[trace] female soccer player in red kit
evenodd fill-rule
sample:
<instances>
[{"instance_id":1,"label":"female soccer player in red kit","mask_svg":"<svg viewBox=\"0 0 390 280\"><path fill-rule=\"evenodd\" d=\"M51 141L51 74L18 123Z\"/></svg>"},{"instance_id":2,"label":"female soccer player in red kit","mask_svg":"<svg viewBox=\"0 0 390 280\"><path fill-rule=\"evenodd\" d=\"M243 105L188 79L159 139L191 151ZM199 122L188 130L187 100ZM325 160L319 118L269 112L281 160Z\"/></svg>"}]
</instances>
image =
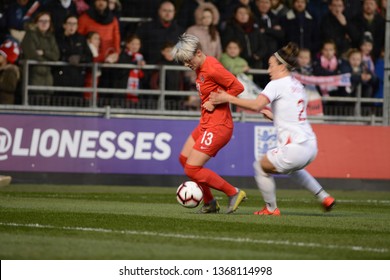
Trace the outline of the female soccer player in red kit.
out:
<instances>
[{"instance_id":1,"label":"female soccer player in red kit","mask_svg":"<svg viewBox=\"0 0 390 280\"><path fill-rule=\"evenodd\" d=\"M227 214L233 213L237 209L239 205L246 197L245 192L231 185L217 174L204 166L210 158L216 156L219 150L227 144L231 138L234 126L229 105L228 103L215 106L209 101L209 94L214 91L221 89L234 96L238 95L244 90L243 86L236 78L236 77L223 67L216 58L204 54L199 40L196 36L188 34L183 34L179 38L172 52L174 58L197 73L196 85L201 101L201 118L199 124L192 132L186 141L182 149L179 160L183 166L186 175L202 187L204 194L204 204L198 213L218 213L220 208L218 203L214 198L211 192L210 188L216 189L225 193L229 198Z\"/></svg>"}]
</instances>

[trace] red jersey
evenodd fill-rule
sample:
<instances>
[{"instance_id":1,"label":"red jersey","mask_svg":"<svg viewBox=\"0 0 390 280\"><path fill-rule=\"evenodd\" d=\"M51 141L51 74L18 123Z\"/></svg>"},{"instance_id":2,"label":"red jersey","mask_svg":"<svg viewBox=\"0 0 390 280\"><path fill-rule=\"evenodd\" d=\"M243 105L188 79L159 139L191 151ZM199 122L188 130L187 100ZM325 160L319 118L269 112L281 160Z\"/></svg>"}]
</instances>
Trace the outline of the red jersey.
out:
<instances>
[{"instance_id":1,"label":"red jersey","mask_svg":"<svg viewBox=\"0 0 390 280\"><path fill-rule=\"evenodd\" d=\"M224 67L215 57L207 56L202 66L197 71L196 87L201 100L202 105L209 100L209 96L211 92L217 92L218 89L223 89L228 93L235 96L239 95L244 89L243 85L239 82L235 76L226 69ZM201 114L200 125L204 128L212 127L213 126L223 124L229 127L233 127L233 122L229 105L229 103L216 105L214 111L210 112L202 107L201 110Z\"/></svg>"},{"instance_id":2,"label":"red jersey","mask_svg":"<svg viewBox=\"0 0 390 280\"><path fill-rule=\"evenodd\" d=\"M116 53L119 55L121 50L120 47L120 31L118 18L114 17L111 23L101 24L91 17L88 13L85 13L79 17L78 32L83 35L87 35L89 32L94 31L99 33L101 40L101 44L97 61L104 62L105 59L109 54Z\"/></svg>"}]
</instances>

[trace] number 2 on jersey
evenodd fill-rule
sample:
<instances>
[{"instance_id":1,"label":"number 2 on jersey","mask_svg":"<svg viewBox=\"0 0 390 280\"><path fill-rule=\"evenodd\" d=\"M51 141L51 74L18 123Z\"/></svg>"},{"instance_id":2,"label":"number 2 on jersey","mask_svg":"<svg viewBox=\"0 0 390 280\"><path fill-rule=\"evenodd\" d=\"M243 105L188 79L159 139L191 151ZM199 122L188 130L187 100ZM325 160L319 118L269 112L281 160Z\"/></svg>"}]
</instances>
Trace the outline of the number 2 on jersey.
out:
<instances>
[{"instance_id":1,"label":"number 2 on jersey","mask_svg":"<svg viewBox=\"0 0 390 280\"><path fill-rule=\"evenodd\" d=\"M305 103L303 99L301 99L299 100L297 105L298 109L300 109L298 117L299 122L300 121L305 121L306 119L306 113L305 111L306 107Z\"/></svg>"}]
</instances>

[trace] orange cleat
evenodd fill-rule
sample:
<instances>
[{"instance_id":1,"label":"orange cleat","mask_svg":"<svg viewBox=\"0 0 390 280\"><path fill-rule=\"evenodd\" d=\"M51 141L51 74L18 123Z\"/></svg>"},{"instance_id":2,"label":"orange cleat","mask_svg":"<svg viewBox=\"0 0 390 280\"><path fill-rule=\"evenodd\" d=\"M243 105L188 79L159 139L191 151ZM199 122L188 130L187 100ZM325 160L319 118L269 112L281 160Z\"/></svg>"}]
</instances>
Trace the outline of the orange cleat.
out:
<instances>
[{"instance_id":1,"label":"orange cleat","mask_svg":"<svg viewBox=\"0 0 390 280\"><path fill-rule=\"evenodd\" d=\"M322 202L322 205L325 211L331 211L334 206L336 202L334 198L330 196L326 197Z\"/></svg>"},{"instance_id":2,"label":"orange cleat","mask_svg":"<svg viewBox=\"0 0 390 280\"><path fill-rule=\"evenodd\" d=\"M279 209L277 208L273 211L272 212L268 210L269 209L265 206L263 209L258 211L254 212L255 215L265 215L276 216L280 216L281 214Z\"/></svg>"}]
</instances>

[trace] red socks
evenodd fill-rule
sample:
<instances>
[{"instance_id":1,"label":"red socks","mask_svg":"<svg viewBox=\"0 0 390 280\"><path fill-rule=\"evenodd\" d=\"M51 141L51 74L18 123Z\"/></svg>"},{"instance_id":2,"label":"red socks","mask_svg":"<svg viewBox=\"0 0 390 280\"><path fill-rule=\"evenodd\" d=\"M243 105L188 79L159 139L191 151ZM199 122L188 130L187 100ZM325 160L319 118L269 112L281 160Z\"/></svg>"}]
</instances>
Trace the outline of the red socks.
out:
<instances>
[{"instance_id":1,"label":"red socks","mask_svg":"<svg viewBox=\"0 0 390 280\"><path fill-rule=\"evenodd\" d=\"M187 176L196 182L198 182L202 187L205 185L212 188L219 190L223 192L228 196L236 195L237 189L222 178L217 174L211 170L200 166L193 166L186 163L184 170Z\"/></svg>"}]
</instances>

